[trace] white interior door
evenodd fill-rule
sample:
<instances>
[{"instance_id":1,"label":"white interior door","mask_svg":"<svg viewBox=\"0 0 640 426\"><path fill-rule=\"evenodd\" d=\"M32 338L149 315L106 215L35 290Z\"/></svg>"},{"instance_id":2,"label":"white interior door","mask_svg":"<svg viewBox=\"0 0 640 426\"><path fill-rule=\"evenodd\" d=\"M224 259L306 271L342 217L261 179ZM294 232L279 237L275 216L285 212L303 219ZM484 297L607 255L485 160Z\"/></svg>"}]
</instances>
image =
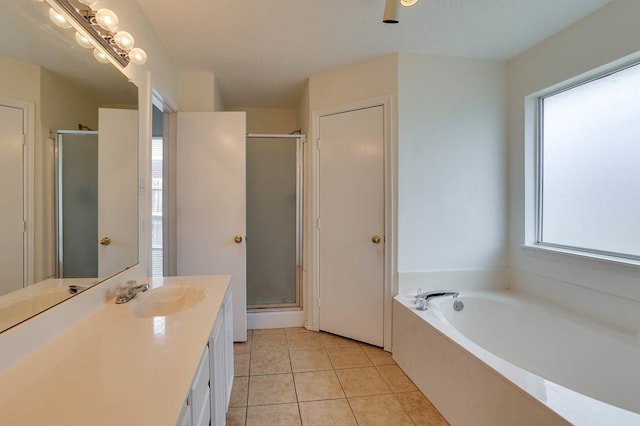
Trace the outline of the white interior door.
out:
<instances>
[{"instance_id":1,"label":"white interior door","mask_svg":"<svg viewBox=\"0 0 640 426\"><path fill-rule=\"evenodd\" d=\"M2 240L0 247L0 295L23 287L24 283L24 184L23 136L24 132L24 109L0 104L0 197L2 204L0 211L0 233Z\"/></svg>"},{"instance_id":2,"label":"white interior door","mask_svg":"<svg viewBox=\"0 0 640 426\"><path fill-rule=\"evenodd\" d=\"M107 245L100 245L98 251L98 272L100 277L109 276L127 266L138 263L138 194L137 190L138 174L138 110L108 109L99 109L98 164L98 239L108 237L112 241Z\"/></svg>"},{"instance_id":3,"label":"white interior door","mask_svg":"<svg viewBox=\"0 0 640 426\"><path fill-rule=\"evenodd\" d=\"M177 224L177 275L231 274L232 288L234 341L246 341L246 247L244 239L246 234L245 205L246 156L245 151L246 117L245 112L186 112L177 114L177 180L176 184Z\"/></svg>"},{"instance_id":4,"label":"white interior door","mask_svg":"<svg viewBox=\"0 0 640 426\"><path fill-rule=\"evenodd\" d=\"M379 346L383 346L385 229L384 206L384 110L381 105L342 113L322 116L319 120L319 329Z\"/></svg>"}]
</instances>

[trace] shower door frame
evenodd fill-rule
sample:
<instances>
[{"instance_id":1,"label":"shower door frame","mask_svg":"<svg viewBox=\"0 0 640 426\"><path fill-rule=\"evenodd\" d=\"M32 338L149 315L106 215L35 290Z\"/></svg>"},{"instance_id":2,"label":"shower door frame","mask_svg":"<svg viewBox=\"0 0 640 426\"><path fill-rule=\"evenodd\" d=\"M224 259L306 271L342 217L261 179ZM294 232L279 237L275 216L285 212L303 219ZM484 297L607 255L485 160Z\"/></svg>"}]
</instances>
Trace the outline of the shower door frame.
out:
<instances>
[{"instance_id":1,"label":"shower door frame","mask_svg":"<svg viewBox=\"0 0 640 426\"><path fill-rule=\"evenodd\" d=\"M250 134L245 135L247 139L296 139L296 254L295 289L296 299L295 303L283 303L263 304L247 305L247 312L264 312L272 310L280 311L285 310L302 310L302 300L303 252L303 241L304 177L304 152L303 147L306 141L306 135L302 134Z\"/></svg>"},{"instance_id":2,"label":"shower door frame","mask_svg":"<svg viewBox=\"0 0 640 426\"><path fill-rule=\"evenodd\" d=\"M92 130L57 130L55 139L54 154L54 189L55 211L55 225L54 230L55 252L55 278L65 278L63 275L64 266L63 251L64 246L63 235L63 210L64 208L62 200L63 193L62 184L62 167L63 155L62 140L64 135L75 135L98 136L100 132Z\"/></svg>"}]
</instances>

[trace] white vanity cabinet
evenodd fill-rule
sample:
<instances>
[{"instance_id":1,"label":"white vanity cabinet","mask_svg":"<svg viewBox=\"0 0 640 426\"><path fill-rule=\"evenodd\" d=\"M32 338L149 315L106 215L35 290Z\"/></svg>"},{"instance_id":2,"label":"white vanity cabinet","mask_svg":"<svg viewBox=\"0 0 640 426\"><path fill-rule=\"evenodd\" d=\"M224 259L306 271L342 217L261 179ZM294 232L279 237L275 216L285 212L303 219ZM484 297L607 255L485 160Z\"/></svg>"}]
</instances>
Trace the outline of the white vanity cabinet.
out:
<instances>
[{"instance_id":1,"label":"white vanity cabinet","mask_svg":"<svg viewBox=\"0 0 640 426\"><path fill-rule=\"evenodd\" d=\"M234 375L233 352L233 313L232 308L231 293L227 292L221 309L212 331L209 341L210 353L211 395L211 423L213 426L224 425L226 420L226 412L229 404Z\"/></svg>"},{"instance_id":2,"label":"white vanity cabinet","mask_svg":"<svg viewBox=\"0 0 640 426\"><path fill-rule=\"evenodd\" d=\"M226 292L221 308L215 321L207 344L204 350L184 405L177 422L176 426L223 426L226 421L226 412L229 404L234 375L233 364L233 321L232 314L231 293L230 289Z\"/></svg>"}]
</instances>

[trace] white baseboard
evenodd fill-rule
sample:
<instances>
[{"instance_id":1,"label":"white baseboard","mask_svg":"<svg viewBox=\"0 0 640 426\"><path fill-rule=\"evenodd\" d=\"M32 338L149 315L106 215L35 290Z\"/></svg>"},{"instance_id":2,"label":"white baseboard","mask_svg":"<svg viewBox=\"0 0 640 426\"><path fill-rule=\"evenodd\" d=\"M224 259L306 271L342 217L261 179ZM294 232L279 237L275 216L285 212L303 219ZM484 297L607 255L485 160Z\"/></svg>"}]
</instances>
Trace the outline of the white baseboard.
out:
<instances>
[{"instance_id":1,"label":"white baseboard","mask_svg":"<svg viewBox=\"0 0 640 426\"><path fill-rule=\"evenodd\" d=\"M277 328L300 327L304 326L304 310L297 310L295 311L285 311L279 312L275 311L263 312L251 312L247 313L247 329L266 329Z\"/></svg>"}]
</instances>

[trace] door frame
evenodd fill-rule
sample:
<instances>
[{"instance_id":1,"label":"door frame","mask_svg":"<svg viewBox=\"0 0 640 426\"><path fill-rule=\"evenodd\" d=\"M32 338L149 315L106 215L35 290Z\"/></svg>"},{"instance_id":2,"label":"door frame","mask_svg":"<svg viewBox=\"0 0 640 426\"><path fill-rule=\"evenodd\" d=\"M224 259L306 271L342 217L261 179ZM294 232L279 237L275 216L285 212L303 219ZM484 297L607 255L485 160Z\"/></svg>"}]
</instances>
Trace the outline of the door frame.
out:
<instances>
[{"instance_id":1,"label":"door frame","mask_svg":"<svg viewBox=\"0 0 640 426\"><path fill-rule=\"evenodd\" d=\"M4 97L0 97L0 104L10 107L23 110L23 219L24 223L23 244L23 287L32 284L34 280L35 262L34 263L35 247L34 243L35 237L35 218L34 205L35 183L35 146L36 140L35 129L35 104L31 102Z\"/></svg>"},{"instance_id":2,"label":"door frame","mask_svg":"<svg viewBox=\"0 0 640 426\"><path fill-rule=\"evenodd\" d=\"M310 239L308 246L310 253L308 260L310 264L305 270L310 276L310 297L306 299L311 311L306 315L305 327L313 330L318 331L320 310L319 301L320 272L319 257L319 233L318 220L320 208L319 191L319 172L318 135L320 128L320 117L380 106L383 106L384 172L384 220L385 244L384 265L383 335L384 349L390 351L392 327L391 316L392 300L397 288L397 275L396 271L397 257L397 244L396 239L397 231L396 220L397 204L396 183L397 179L394 122L392 114L393 108L393 96L383 96L348 103L312 112L312 126L309 151L310 155L311 181L307 223L311 224L309 229Z\"/></svg>"}]
</instances>

